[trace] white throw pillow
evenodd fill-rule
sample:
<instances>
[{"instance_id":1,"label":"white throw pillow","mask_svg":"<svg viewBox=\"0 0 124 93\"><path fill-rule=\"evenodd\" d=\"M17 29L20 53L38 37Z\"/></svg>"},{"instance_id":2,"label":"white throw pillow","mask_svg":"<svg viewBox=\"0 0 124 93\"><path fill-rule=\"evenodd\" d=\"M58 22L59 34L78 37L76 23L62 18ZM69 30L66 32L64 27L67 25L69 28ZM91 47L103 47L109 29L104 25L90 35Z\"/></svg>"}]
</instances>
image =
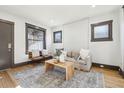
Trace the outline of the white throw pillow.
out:
<instances>
[{"instance_id":1,"label":"white throw pillow","mask_svg":"<svg viewBox=\"0 0 124 93\"><path fill-rule=\"evenodd\" d=\"M32 52L32 56L35 57L39 56L39 51L37 50L33 50Z\"/></svg>"},{"instance_id":2,"label":"white throw pillow","mask_svg":"<svg viewBox=\"0 0 124 93\"><path fill-rule=\"evenodd\" d=\"M89 54L89 50L85 49L81 49L80 53L80 57L83 59L85 59Z\"/></svg>"},{"instance_id":3,"label":"white throw pillow","mask_svg":"<svg viewBox=\"0 0 124 93\"><path fill-rule=\"evenodd\" d=\"M43 49L42 52L43 57L44 56L49 54L48 51L49 50Z\"/></svg>"}]
</instances>

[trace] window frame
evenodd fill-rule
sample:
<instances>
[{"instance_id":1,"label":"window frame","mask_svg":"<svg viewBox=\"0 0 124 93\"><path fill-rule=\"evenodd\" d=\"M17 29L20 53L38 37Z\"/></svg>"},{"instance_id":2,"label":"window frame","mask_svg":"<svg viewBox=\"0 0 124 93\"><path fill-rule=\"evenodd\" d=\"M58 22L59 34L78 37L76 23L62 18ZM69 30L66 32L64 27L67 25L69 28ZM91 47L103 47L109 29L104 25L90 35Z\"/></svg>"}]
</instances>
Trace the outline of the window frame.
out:
<instances>
[{"instance_id":1,"label":"window frame","mask_svg":"<svg viewBox=\"0 0 124 93\"><path fill-rule=\"evenodd\" d=\"M28 28L33 28L31 29L42 31L44 35L43 40L43 49L46 49L46 29L40 27L27 23L25 23L25 28L26 36L25 34L26 38L26 46L25 50L26 48L25 52L27 55L29 51L28 50L29 46L28 43L29 45L28 40L29 42L28 35Z\"/></svg>"},{"instance_id":2,"label":"window frame","mask_svg":"<svg viewBox=\"0 0 124 93\"><path fill-rule=\"evenodd\" d=\"M93 24L91 24L91 42L104 41L113 41L112 34L112 26L113 20L110 20L106 21ZM100 26L105 26L103 25L108 25L108 37L106 38L107 37L101 38L95 38L94 36L95 32L94 34L94 28Z\"/></svg>"}]
</instances>

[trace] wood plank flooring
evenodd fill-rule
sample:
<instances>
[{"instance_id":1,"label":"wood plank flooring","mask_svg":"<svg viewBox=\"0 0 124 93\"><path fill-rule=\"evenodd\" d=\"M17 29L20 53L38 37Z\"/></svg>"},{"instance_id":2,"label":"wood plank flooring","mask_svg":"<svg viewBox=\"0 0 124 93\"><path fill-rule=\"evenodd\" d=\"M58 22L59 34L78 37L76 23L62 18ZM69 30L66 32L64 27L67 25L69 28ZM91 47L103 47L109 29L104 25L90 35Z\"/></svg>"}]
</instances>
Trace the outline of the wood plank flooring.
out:
<instances>
[{"instance_id":1,"label":"wood plank flooring","mask_svg":"<svg viewBox=\"0 0 124 93\"><path fill-rule=\"evenodd\" d=\"M105 87L108 88L124 88L124 78L121 77L123 76L120 76L118 71L108 69L104 68L97 67L93 67L92 70L98 72L102 72L104 75L104 79Z\"/></svg>"},{"instance_id":2,"label":"wood plank flooring","mask_svg":"<svg viewBox=\"0 0 124 93\"><path fill-rule=\"evenodd\" d=\"M1 72L0 73L0 88L11 88L16 87L16 85L12 80L8 74L7 71L3 71Z\"/></svg>"},{"instance_id":3,"label":"wood plank flooring","mask_svg":"<svg viewBox=\"0 0 124 93\"><path fill-rule=\"evenodd\" d=\"M124 88L124 78L123 78L119 75L118 71L108 69L97 67L92 67L91 71L92 69L92 71L101 72L104 74L104 79L105 87L108 88ZM15 80L11 75L11 73L17 72L23 70L27 69L28 68L33 68L36 66L31 64L29 65L27 65L14 68L9 69L5 71L0 71L0 88L13 88L18 87L18 81Z\"/></svg>"}]
</instances>

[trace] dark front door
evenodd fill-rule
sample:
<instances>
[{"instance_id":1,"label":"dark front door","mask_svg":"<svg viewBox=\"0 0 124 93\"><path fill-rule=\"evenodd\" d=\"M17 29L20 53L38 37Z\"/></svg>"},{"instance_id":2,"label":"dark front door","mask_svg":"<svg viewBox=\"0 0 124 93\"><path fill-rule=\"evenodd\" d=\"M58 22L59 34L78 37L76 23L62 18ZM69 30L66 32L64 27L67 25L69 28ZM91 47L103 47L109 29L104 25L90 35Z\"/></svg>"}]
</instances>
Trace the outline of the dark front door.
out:
<instances>
[{"instance_id":1,"label":"dark front door","mask_svg":"<svg viewBox=\"0 0 124 93\"><path fill-rule=\"evenodd\" d=\"M6 21L2 20L0 20L0 70L3 69L4 69L8 68L12 66L12 57L13 57L12 53L13 55L12 50L13 52L12 48L13 46L12 42L13 38L12 40L13 33L12 35L13 31L13 26L15 25L11 22Z\"/></svg>"}]
</instances>

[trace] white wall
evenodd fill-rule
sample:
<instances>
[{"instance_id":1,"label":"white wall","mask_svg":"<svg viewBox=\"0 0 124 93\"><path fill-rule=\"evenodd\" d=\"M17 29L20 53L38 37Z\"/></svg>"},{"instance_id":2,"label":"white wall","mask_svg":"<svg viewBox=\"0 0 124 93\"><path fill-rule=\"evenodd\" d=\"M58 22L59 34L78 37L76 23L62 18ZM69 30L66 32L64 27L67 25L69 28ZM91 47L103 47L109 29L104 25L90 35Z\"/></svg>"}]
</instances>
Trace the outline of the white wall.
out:
<instances>
[{"instance_id":1,"label":"white wall","mask_svg":"<svg viewBox=\"0 0 124 93\"><path fill-rule=\"evenodd\" d=\"M120 9L120 33L121 47L121 65L120 66L123 71L124 69L124 9Z\"/></svg>"},{"instance_id":2,"label":"white wall","mask_svg":"<svg viewBox=\"0 0 124 93\"><path fill-rule=\"evenodd\" d=\"M62 37L63 37L62 39L63 43L62 43L57 44L59 43L53 43L53 49L55 50L57 48L64 48L66 50L74 50L78 51L82 48L83 48L87 49L88 47L88 38L87 40L88 36L88 21L87 19L85 20L76 22L69 24L68 24L61 26L52 28L53 33L55 31L63 30L62 31Z\"/></svg>"},{"instance_id":3,"label":"white wall","mask_svg":"<svg viewBox=\"0 0 124 93\"><path fill-rule=\"evenodd\" d=\"M120 36L119 21L119 10L115 11L114 11L110 13L103 15L101 15L93 17L90 18L90 24L96 23L108 20L113 20L113 33L112 31L113 35L113 41L97 42L90 42L90 39L89 42L89 47L91 51L92 55L92 61L96 63L106 64L111 65L119 66L121 62L120 61ZM89 33L89 36L91 36L91 33ZM90 30L91 32L91 27Z\"/></svg>"},{"instance_id":4,"label":"white wall","mask_svg":"<svg viewBox=\"0 0 124 93\"><path fill-rule=\"evenodd\" d=\"M96 63L106 64L111 65L119 66L121 64L120 57L120 40L119 17L119 10L115 10L115 11L108 13L100 15L93 17L92 17L82 20L69 24L64 25L60 27L55 27L62 29L64 35L63 36L63 45L65 49L76 50L80 50L82 48L89 48L91 52L92 56L92 61ZM106 21L108 20L113 20L113 41L97 42L90 42L91 38L91 31L90 24L94 23L103 22L101 21ZM55 29L52 29L52 31L55 31ZM56 43L56 46L52 46L55 48L57 45ZM60 43L59 45L61 45Z\"/></svg>"},{"instance_id":5,"label":"white wall","mask_svg":"<svg viewBox=\"0 0 124 93\"><path fill-rule=\"evenodd\" d=\"M84 19L83 21L79 21L74 23L68 24L63 26L64 30L64 37L63 35L64 41L63 40L64 43L64 48L68 50L74 50L78 51L82 48L87 49L88 47L88 19Z\"/></svg>"},{"instance_id":6,"label":"white wall","mask_svg":"<svg viewBox=\"0 0 124 93\"><path fill-rule=\"evenodd\" d=\"M25 22L33 24L47 29L46 37L47 43L47 45L51 46L51 33L50 28L49 28L45 26L40 23L36 22L32 20L20 17L18 17L18 16L3 12L4 11L0 11L0 19L2 19L14 22L15 23L14 26L14 61L15 65L17 63L25 62L28 58L28 57L25 53ZM49 48L51 47L46 47Z\"/></svg>"}]
</instances>

